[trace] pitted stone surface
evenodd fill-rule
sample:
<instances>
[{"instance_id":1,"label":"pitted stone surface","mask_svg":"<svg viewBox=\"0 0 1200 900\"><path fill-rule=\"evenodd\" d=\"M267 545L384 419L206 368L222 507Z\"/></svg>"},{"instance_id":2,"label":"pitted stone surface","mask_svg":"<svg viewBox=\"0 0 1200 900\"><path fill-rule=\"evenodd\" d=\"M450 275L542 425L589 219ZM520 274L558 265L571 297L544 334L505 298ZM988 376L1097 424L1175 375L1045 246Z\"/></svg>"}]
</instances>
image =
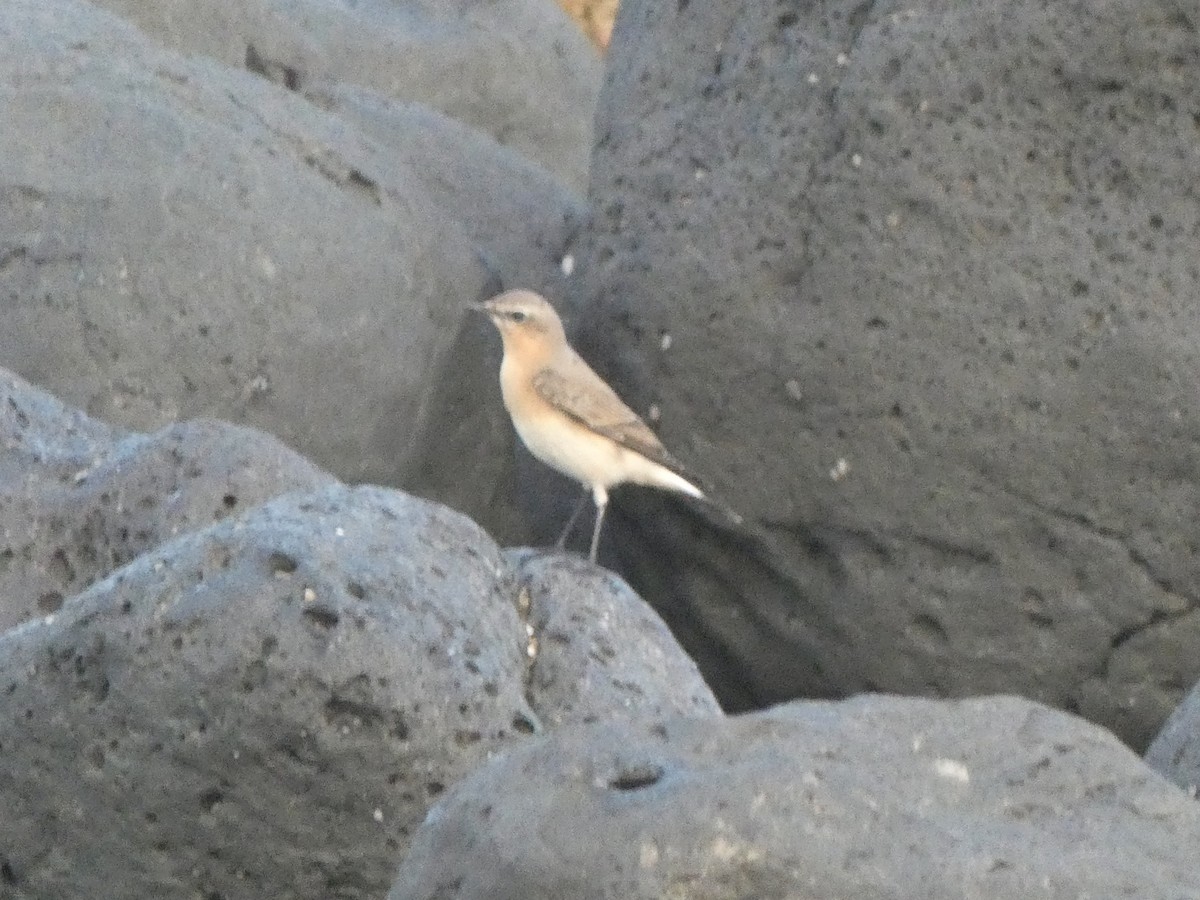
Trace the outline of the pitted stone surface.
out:
<instances>
[{"instance_id":1,"label":"pitted stone surface","mask_svg":"<svg viewBox=\"0 0 1200 900\"><path fill-rule=\"evenodd\" d=\"M1200 805L1156 775L1106 731L1072 717L1014 697L948 702L874 696L838 703L797 703L741 717L685 719L561 731L496 758L446 794L418 831L388 900L532 900L683 897L728 900L751 898L891 900L898 898L1004 900L1149 897L1185 900L1200 894L1194 847L1200 836Z\"/></svg>"},{"instance_id":2,"label":"pitted stone surface","mask_svg":"<svg viewBox=\"0 0 1200 900\"><path fill-rule=\"evenodd\" d=\"M69 409L50 395L0 369L0 632L24 621L57 612L66 599L163 542L248 509L278 494L332 484L335 480L274 439L257 431L211 420L172 425L152 435L123 432Z\"/></svg>"},{"instance_id":3,"label":"pitted stone surface","mask_svg":"<svg viewBox=\"0 0 1200 900\"><path fill-rule=\"evenodd\" d=\"M1200 673L1200 453L1200 307L1200 197L1195 176L1200 30L1175 1L1098 3L839 2L803 5L625 2L610 50L590 193L596 216L580 240L578 346L643 413L657 408L663 442L716 485L753 526L743 539L711 534L674 505L635 491L617 499L607 558L664 614L726 705L753 706L795 696L838 695L873 689L947 697L1008 690L1083 714L1143 748ZM559 521L541 523L539 539L552 537Z\"/></svg>"},{"instance_id":4,"label":"pitted stone surface","mask_svg":"<svg viewBox=\"0 0 1200 900\"><path fill-rule=\"evenodd\" d=\"M378 897L385 891L413 830L434 798L492 752L537 729L537 719L524 700L523 628L504 588L502 556L476 524L442 507L385 489L336 487L291 495L156 548L64 604L57 614L0 635L0 808L0 864L6 897Z\"/></svg>"}]
</instances>

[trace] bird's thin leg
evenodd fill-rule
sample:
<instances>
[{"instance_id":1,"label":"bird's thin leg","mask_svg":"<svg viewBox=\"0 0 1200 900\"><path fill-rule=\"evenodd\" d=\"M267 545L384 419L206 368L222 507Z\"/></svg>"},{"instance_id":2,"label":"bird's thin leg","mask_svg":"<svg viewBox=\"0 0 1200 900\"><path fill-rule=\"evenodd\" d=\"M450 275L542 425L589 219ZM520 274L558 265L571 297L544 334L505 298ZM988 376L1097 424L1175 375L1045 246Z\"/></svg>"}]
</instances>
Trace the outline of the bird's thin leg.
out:
<instances>
[{"instance_id":1,"label":"bird's thin leg","mask_svg":"<svg viewBox=\"0 0 1200 900\"><path fill-rule=\"evenodd\" d=\"M596 508L596 515L589 557L590 562L596 563L601 529L608 500L607 490L603 487L597 486L592 489Z\"/></svg>"},{"instance_id":2,"label":"bird's thin leg","mask_svg":"<svg viewBox=\"0 0 1200 900\"><path fill-rule=\"evenodd\" d=\"M588 487L585 485L582 493L575 507L562 532L556 542L555 547L560 550L564 548L567 539L571 533L579 517L586 505L589 495Z\"/></svg>"}]
</instances>

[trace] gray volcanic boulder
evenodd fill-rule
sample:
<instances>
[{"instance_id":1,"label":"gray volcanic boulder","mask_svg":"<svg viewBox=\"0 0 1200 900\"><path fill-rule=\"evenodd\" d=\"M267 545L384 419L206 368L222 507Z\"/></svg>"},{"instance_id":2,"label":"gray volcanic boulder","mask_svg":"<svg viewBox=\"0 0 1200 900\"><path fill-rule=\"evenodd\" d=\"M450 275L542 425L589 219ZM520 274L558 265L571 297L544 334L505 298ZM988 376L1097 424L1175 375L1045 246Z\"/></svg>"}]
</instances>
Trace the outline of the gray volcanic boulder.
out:
<instances>
[{"instance_id":1,"label":"gray volcanic boulder","mask_svg":"<svg viewBox=\"0 0 1200 900\"><path fill-rule=\"evenodd\" d=\"M376 898L384 891L415 827L437 795L493 752L542 728L582 722L655 720L669 714L722 715L712 694L659 618L617 578L568 554L503 554L477 525L437 504L378 488L348 489L265 434L217 422L184 423L147 436L105 426L5 372L0 377L0 759L0 897L237 897Z\"/></svg>"},{"instance_id":2,"label":"gray volcanic boulder","mask_svg":"<svg viewBox=\"0 0 1200 900\"><path fill-rule=\"evenodd\" d=\"M552 283L579 204L569 191L508 149L444 117L401 113L371 133L254 74L164 50L131 25L89 4L62 0L11 0L0 21L0 296L5 297L0 363L97 416L146 432L180 419L215 416L267 430L342 478L396 484L421 467L414 441L438 372L451 364L465 306L524 273L533 283ZM461 190L492 192L474 208L458 192L456 171L487 173Z\"/></svg>"},{"instance_id":3,"label":"gray volcanic boulder","mask_svg":"<svg viewBox=\"0 0 1200 900\"><path fill-rule=\"evenodd\" d=\"M719 705L691 659L681 649L657 614L619 578L575 555L516 551L508 553L519 583L518 604L530 635L527 695L532 707L547 729L566 723L643 719L657 720L678 715L721 716Z\"/></svg>"},{"instance_id":4,"label":"gray volcanic boulder","mask_svg":"<svg viewBox=\"0 0 1200 900\"><path fill-rule=\"evenodd\" d=\"M592 118L601 80L600 58L565 14L546 0L355 0L101 0L97 3L133 21L164 44L183 53L208 55L231 67L245 67L304 94L318 93L332 85L356 85L398 100L419 102L452 116L524 154L577 191L585 189L592 141Z\"/></svg>"},{"instance_id":5,"label":"gray volcanic boulder","mask_svg":"<svg viewBox=\"0 0 1200 900\"><path fill-rule=\"evenodd\" d=\"M1186 790L1195 798L1200 791L1200 682L1191 691L1180 706L1173 712L1148 748L1145 758L1149 765Z\"/></svg>"},{"instance_id":6,"label":"gray volcanic boulder","mask_svg":"<svg viewBox=\"0 0 1200 900\"><path fill-rule=\"evenodd\" d=\"M746 537L710 533L673 505L630 491L608 537L610 559L681 635L723 702L746 707L800 695L840 695L871 688L944 697L1005 690L1080 712L1141 748L1200 673L1200 454L1200 351L1196 113L1200 106L1200 32L1171 0L1084 3L837 0L809 5L625 2L609 54L590 192L596 215L580 247L580 348L644 413L657 406L664 443L713 481L753 525Z\"/></svg>"},{"instance_id":7,"label":"gray volcanic boulder","mask_svg":"<svg viewBox=\"0 0 1200 900\"><path fill-rule=\"evenodd\" d=\"M332 478L264 433L219 422L201 421L170 426L152 435L122 432L67 408L51 396L0 369L0 632L34 617L55 613L67 598L167 540L252 507L286 491L311 489L334 482Z\"/></svg>"},{"instance_id":8,"label":"gray volcanic boulder","mask_svg":"<svg viewBox=\"0 0 1200 900\"><path fill-rule=\"evenodd\" d=\"M602 728L572 728L505 753L446 794L417 833L388 900L557 900L561 898L776 898L824 900L831 897L1007 900L1141 897L1176 900L1200 897L1200 873L1193 850L1200 839L1200 806L1147 768L1109 733L1072 717L1014 697L944 702L873 696L835 704L801 703L727 720L686 719Z\"/></svg>"},{"instance_id":9,"label":"gray volcanic boulder","mask_svg":"<svg viewBox=\"0 0 1200 900\"><path fill-rule=\"evenodd\" d=\"M504 585L502 555L476 524L442 507L388 490L334 486L311 494L293 494L155 549L63 605L58 614L0 635L0 810L0 870L5 897L224 897L374 898L384 893L414 829L433 798L495 750L538 727L523 696L525 660L522 624Z\"/></svg>"}]
</instances>

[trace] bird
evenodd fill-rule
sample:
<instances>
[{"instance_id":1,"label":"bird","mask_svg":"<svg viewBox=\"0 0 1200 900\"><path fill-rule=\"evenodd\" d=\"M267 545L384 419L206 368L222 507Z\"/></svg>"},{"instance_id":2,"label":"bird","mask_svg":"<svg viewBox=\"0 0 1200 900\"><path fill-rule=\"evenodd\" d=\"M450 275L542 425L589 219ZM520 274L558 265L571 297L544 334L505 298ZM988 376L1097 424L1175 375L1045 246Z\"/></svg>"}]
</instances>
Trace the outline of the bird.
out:
<instances>
[{"instance_id":1,"label":"bird","mask_svg":"<svg viewBox=\"0 0 1200 900\"><path fill-rule=\"evenodd\" d=\"M669 452L643 421L568 343L561 319L547 300L531 290L511 289L472 307L487 314L500 333L504 349L499 378L504 405L522 442L537 459L583 485L583 494L555 545L562 549L590 495L597 508L588 558L595 564L610 489L627 482L677 492L701 500L707 499L697 480Z\"/></svg>"}]
</instances>

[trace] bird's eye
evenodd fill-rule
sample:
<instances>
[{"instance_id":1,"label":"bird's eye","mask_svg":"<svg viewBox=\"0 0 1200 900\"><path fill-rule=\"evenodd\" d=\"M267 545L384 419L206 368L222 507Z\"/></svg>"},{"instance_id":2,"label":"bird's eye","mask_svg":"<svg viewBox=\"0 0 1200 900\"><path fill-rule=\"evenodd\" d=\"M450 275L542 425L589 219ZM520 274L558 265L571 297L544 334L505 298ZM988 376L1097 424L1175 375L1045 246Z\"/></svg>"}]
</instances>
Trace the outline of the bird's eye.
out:
<instances>
[{"instance_id":1,"label":"bird's eye","mask_svg":"<svg viewBox=\"0 0 1200 900\"><path fill-rule=\"evenodd\" d=\"M517 310L509 313L509 317L513 322L520 323L524 322L528 317L525 312Z\"/></svg>"}]
</instances>

